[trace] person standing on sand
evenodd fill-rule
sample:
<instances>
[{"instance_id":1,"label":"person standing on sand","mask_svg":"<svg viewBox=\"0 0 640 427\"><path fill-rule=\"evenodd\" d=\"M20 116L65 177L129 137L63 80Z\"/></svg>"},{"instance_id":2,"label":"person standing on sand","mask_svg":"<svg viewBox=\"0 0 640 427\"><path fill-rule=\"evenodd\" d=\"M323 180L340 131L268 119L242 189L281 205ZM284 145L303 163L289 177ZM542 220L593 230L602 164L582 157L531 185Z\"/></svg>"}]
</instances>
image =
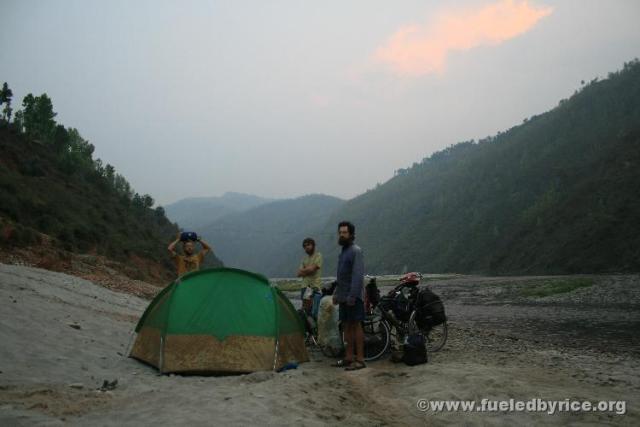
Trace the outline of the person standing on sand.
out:
<instances>
[{"instance_id":1,"label":"person standing on sand","mask_svg":"<svg viewBox=\"0 0 640 427\"><path fill-rule=\"evenodd\" d=\"M195 237L195 240L184 240L181 233L179 233L175 241L169 244L168 249L175 263L178 276L181 276L186 273L198 270L203 261L205 256L212 248L203 240L194 233L188 233ZM175 249L179 242L182 242L184 255L178 254ZM199 242L202 246L202 250L195 254L195 242Z\"/></svg>"},{"instance_id":2,"label":"person standing on sand","mask_svg":"<svg viewBox=\"0 0 640 427\"><path fill-rule=\"evenodd\" d=\"M345 358L332 365L336 367L343 367L347 370L358 370L366 367L364 360L364 334L361 322L365 320L364 297L364 269L363 254L361 248L354 244L355 236L355 226L347 220L339 223L338 227L339 243L342 247L338 262L337 273L337 285L333 297L334 304L339 303L339 320L343 323L346 345ZM354 346L356 351L356 357L354 361Z\"/></svg>"},{"instance_id":3,"label":"person standing on sand","mask_svg":"<svg viewBox=\"0 0 640 427\"><path fill-rule=\"evenodd\" d=\"M303 308L315 318L317 318L317 312L320 300L322 296L321 289L322 284L321 279L321 269L323 261L322 254L316 250L316 244L313 238L308 237L303 240L302 245L306 254L301 263L297 273L297 277L302 277L302 283L301 298L303 302Z\"/></svg>"}]
</instances>

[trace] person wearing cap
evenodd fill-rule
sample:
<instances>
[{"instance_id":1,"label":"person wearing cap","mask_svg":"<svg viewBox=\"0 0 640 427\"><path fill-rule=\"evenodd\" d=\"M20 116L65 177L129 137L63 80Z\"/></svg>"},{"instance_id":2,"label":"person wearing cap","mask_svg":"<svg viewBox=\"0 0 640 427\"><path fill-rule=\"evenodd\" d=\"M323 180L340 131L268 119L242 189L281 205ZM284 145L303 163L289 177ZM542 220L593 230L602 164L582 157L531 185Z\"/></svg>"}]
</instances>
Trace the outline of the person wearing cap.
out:
<instances>
[{"instance_id":1,"label":"person wearing cap","mask_svg":"<svg viewBox=\"0 0 640 427\"><path fill-rule=\"evenodd\" d=\"M194 233L178 233L177 239L168 245L168 250L176 266L178 276L181 276L189 272L199 270L206 254L213 249L207 243ZM184 255L181 255L176 252L176 247L181 241ZM203 248L197 254L195 251L195 242L199 242Z\"/></svg>"}]
</instances>

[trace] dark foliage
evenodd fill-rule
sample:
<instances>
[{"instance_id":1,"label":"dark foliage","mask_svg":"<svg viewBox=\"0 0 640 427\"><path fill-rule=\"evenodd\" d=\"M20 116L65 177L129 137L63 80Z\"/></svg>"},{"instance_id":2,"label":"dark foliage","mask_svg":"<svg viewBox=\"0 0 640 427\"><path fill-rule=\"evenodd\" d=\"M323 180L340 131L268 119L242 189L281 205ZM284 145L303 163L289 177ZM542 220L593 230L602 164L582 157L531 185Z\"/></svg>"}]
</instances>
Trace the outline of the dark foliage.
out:
<instances>
[{"instance_id":1,"label":"dark foliage","mask_svg":"<svg viewBox=\"0 0 640 427\"><path fill-rule=\"evenodd\" d=\"M43 234L51 237L54 243L66 250L83 253L89 252L104 255L114 260L126 262L135 257L163 265L168 275L173 269L166 248L178 231L177 226L168 220L162 207L153 208L154 202L152 196L135 193L125 178L110 165L103 166L101 161L93 159L94 146L82 138L76 129L65 127L56 123L51 100L44 94L38 97L28 94L23 102L24 109L17 112L12 124L5 115L0 126L0 224L2 228L0 243L4 246L27 246L40 243ZM209 265L221 265L215 256L210 256Z\"/></svg>"},{"instance_id":2,"label":"dark foliage","mask_svg":"<svg viewBox=\"0 0 640 427\"><path fill-rule=\"evenodd\" d=\"M637 195L640 188L640 64L636 59L602 81L595 80L551 111L528 119L524 123L494 137L457 144L435 154L410 168L401 170L388 182L346 203L325 226L323 235L329 235L340 220L347 219L355 223L358 229L357 242L364 248L367 271L371 273L396 273L407 269L434 272L511 274L621 272L640 271L640 200ZM336 248L333 236L323 243L325 247ZM337 253L335 249L326 259L334 264Z\"/></svg>"}]
</instances>

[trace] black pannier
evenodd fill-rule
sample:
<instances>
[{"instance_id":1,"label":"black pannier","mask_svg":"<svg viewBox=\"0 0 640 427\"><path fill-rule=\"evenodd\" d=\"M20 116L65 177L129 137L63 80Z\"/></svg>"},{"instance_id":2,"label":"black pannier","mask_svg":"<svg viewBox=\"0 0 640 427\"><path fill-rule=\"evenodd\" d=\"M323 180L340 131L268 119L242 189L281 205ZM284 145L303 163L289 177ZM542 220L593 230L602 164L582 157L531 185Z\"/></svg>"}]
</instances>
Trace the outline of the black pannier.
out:
<instances>
[{"instance_id":1,"label":"black pannier","mask_svg":"<svg viewBox=\"0 0 640 427\"><path fill-rule=\"evenodd\" d=\"M427 329L441 324L446 321L445 309L440 297L427 288L422 288L419 293L416 302L416 323L420 329Z\"/></svg>"},{"instance_id":2,"label":"black pannier","mask_svg":"<svg viewBox=\"0 0 640 427\"><path fill-rule=\"evenodd\" d=\"M409 366L414 366L420 364L427 363L428 359L426 345L426 338L421 334L414 334L408 336L406 341L403 346L403 354L402 361Z\"/></svg>"}]
</instances>

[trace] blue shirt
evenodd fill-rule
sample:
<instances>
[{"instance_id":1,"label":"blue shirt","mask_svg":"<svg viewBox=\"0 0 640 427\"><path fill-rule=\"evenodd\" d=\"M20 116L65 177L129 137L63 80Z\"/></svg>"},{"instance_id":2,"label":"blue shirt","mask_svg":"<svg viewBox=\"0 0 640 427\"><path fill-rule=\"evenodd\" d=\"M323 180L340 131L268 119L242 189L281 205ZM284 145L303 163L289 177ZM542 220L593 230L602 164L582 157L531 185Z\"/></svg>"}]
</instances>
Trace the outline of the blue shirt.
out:
<instances>
[{"instance_id":1,"label":"blue shirt","mask_svg":"<svg viewBox=\"0 0 640 427\"><path fill-rule=\"evenodd\" d=\"M348 297L353 297L364 301L364 271L363 254L361 248L354 244L352 244L343 248L339 256L337 271L337 283L336 294L338 302L342 303L346 302Z\"/></svg>"}]
</instances>

